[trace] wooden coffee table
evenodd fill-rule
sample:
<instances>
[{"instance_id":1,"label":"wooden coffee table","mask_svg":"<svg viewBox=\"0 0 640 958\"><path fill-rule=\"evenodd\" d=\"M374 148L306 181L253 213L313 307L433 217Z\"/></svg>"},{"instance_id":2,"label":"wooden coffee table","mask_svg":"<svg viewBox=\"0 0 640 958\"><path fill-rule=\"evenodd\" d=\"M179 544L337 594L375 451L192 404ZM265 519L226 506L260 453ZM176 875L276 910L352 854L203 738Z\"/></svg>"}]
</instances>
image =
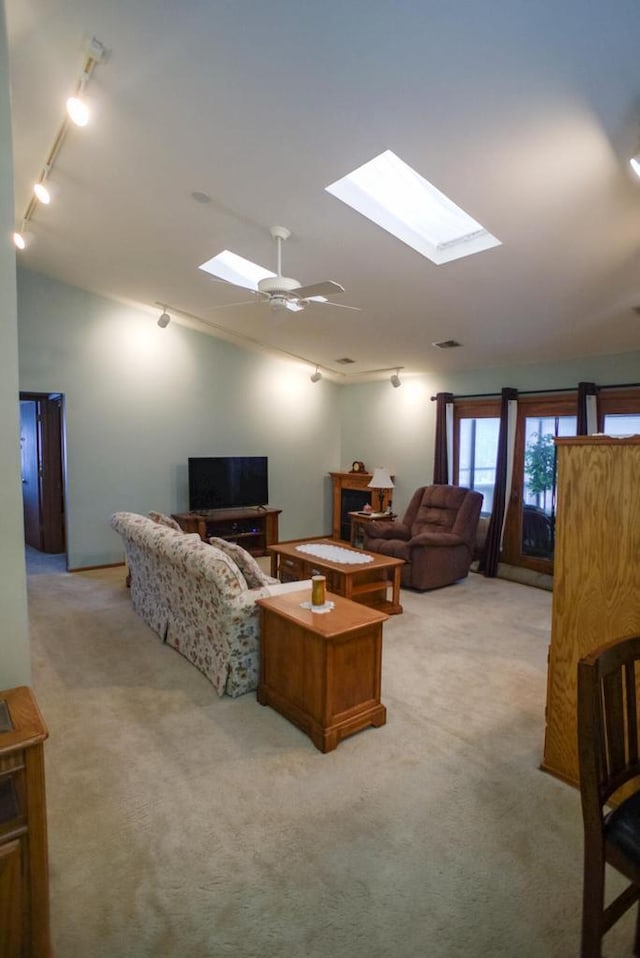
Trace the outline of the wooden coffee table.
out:
<instances>
[{"instance_id":1,"label":"wooden coffee table","mask_svg":"<svg viewBox=\"0 0 640 958\"><path fill-rule=\"evenodd\" d=\"M325 614L314 613L300 605L310 597L310 590L256 600L261 609L260 672L257 700L262 705L269 705L306 733L321 752L334 750L342 739L371 725L382 726L386 721L386 708L381 702L382 625L387 618L385 614L334 594L326 595L336 606Z\"/></svg>"},{"instance_id":2,"label":"wooden coffee table","mask_svg":"<svg viewBox=\"0 0 640 958\"><path fill-rule=\"evenodd\" d=\"M307 543L311 545L322 544L336 546L347 550L362 558L363 550L352 548L342 540L322 539L303 539L271 545L268 550L271 555L271 574L284 582L309 578L316 573L327 576L327 590L362 604L374 607L388 614L400 614L403 610L400 601L400 588L401 568L405 564L403 559L368 553L373 558L371 562L355 564L336 562L299 551L296 547ZM387 588L390 584L392 591L391 600L387 600Z\"/></svg>"}]
</instances>

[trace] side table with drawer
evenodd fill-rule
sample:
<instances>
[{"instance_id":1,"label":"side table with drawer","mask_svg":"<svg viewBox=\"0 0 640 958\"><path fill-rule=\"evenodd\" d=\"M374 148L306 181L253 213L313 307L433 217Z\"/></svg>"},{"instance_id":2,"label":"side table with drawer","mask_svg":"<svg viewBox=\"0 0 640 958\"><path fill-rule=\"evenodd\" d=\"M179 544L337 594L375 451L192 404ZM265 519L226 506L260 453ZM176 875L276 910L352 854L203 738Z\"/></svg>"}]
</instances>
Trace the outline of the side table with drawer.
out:
<instances>
[{"instance_id":1,"label":"side table with drawer","mask_svg":"<svg viewBox=\"0 0 640 958\"><path fill-rule=\"evenodd\" d=\"M19 687L0 692L0 957L5 958L50 958L48 855L43 744L49 734L31 689Z\"/></svg>"}]
</instances>

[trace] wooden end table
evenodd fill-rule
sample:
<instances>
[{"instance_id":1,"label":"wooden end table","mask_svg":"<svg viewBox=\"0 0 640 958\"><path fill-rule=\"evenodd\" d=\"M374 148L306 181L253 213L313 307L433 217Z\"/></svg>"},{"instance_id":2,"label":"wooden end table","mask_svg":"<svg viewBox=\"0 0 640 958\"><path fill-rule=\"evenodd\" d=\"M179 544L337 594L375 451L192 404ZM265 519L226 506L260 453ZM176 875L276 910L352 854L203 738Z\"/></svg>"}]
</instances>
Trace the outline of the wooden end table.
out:
<instances>
[{"instance_id":1,"label":"wooden end table","mask_svg":"<svg viewBox=\"0 0 640 958\"><path fill-rule=\"evenodd\" d=\"M387 615L328 592L327 597L336 607L323 615L301 607L301 603L310 598L310 589L308 597L304 591L256 600L261 612L260 676L256 699L261 705L269 705L307 734L318 749L324 753L334 750L343 738L371 725L378 727L386 723L386 708L381 702L382 627Z\"/></svg>"},{"instance_id":2,"label":"wooden end table","mask_svg":"<svg viewBox=\"0 0 640 958\"><path fill-rule=\"evenodd\" d=\"M271 575L279 578L281 582L306 579L316 574L322 574L326 576L329 591L384 612L389 615L402 613L403 609L400 600L401 570L405 560L380 554L369 553L372 561L354 564L334 561L299 551L297 547L304 544L335 546L352 552L361 557L364 553L359 549L353 549L342 540L322 539L302 539L270 546L268 550L271 555ZM391 599L387 600L387 588L391 584Z\"/></svg>"},{"instance_id":3,"label":"wooden end table","mask_svg":"<svg viewBox=\"0 0 640 958\"><path fill-rule=\"evenodd\" d=\"M396 520L398 515L391 513L368 513L355 511L347 513L350 521L350 542L352 546L357 546L361 545L364 537L363 532L364 528L373 521L382 521L387 522Z\"/></svg>"}]
</instances>

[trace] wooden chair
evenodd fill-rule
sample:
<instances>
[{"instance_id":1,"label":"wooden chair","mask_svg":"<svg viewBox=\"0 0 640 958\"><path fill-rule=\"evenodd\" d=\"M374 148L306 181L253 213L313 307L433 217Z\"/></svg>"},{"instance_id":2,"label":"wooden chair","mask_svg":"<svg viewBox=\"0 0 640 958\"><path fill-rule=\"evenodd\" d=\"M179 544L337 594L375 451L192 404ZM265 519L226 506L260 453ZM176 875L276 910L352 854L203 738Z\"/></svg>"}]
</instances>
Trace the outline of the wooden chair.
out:
<instances>
[{"instance_id":1,"label":"wooden chair","mask_svg":"<svg viewBox=\"0 0 640 958\"><path fill-rule=\"evenodd\" d=\"M640 897L640 767L638 734L637 669L640 662L640 637L629 637L601 647L578 662L578 741L581 795L584 827L584 873L581 958L601 958L602 937ZM620 872L632 883L606 907L604 901L606 863ZM640 908L635 925L634 955L640 956Z\"/></svg>"}]
</instances>

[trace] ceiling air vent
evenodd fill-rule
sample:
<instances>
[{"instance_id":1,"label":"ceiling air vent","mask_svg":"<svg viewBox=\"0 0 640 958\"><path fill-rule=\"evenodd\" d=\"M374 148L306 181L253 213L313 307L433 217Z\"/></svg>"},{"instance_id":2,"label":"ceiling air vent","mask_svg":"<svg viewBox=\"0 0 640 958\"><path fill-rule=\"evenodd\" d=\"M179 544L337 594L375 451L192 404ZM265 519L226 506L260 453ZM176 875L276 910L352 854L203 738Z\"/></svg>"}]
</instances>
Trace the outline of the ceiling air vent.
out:
<instances>
[{"instance_id":1,"label":"ceiling air vent","mask_svg":"<svg viewBox=\"0 0 640 958\"><path fill-rule=\"evenodd\" d=\"M437 348L442 349L449 349L459 347L463 344L455 340L451 339L447 340L438 342L433 342L432 345Z\"/></svg>"},{"instance_id":2,"label":"ceiling air vent","mask_svg":"<svg viewBox=\"0 0 640 958\"><path fill-rule=\"evenodd\" d=\"M347 357L343 357L335 360L336 363L342 365L354 364L356 361L352 359Z\"/></svg>"}]
</instances>

